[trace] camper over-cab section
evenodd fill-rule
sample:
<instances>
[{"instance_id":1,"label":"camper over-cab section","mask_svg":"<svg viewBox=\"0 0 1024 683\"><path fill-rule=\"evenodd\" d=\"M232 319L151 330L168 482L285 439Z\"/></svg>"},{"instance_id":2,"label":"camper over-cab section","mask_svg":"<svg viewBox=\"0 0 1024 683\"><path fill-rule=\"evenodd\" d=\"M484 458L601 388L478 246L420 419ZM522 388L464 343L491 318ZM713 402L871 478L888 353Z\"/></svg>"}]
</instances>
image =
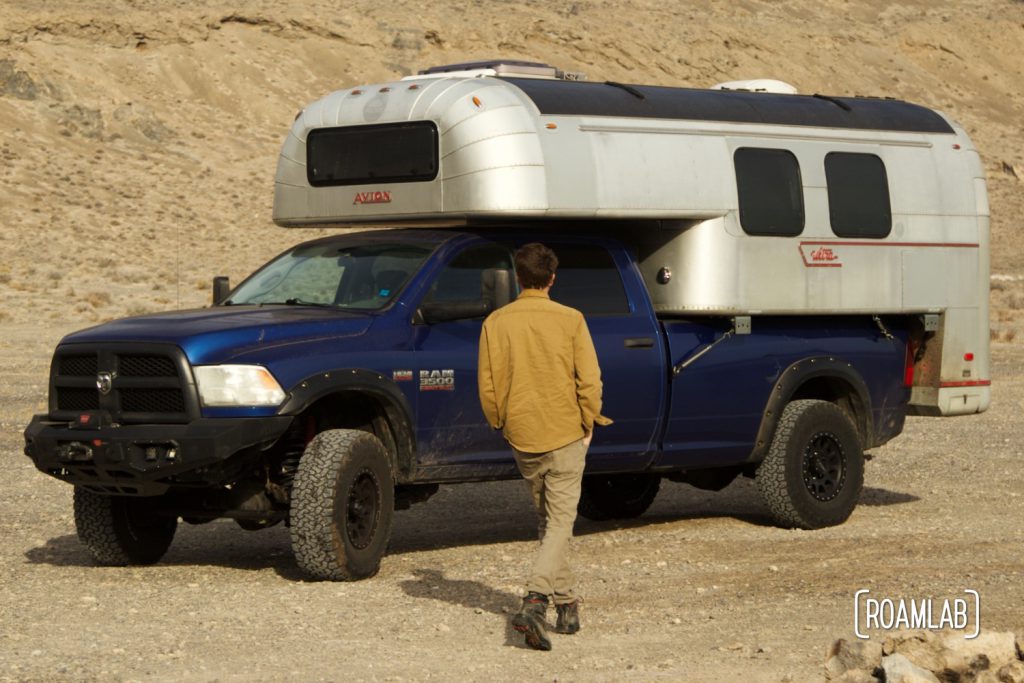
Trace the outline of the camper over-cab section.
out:
<instances>
[{"instance_id":1,"label":"camper over-cab section","mask_svg":"<svg viewBox=\"0 0 1024 683\"><path fill-rule=\"evenodd\" d=\"M564 220L584 231L611 220L636 222L629 234L655 309L660 315L811 315L825 313L920 316L933 342L918 352L918 377L929 377L928 385L915 388L913 403L924 413L956 414L983 411L988 403L988 347L989 213L983 167L974 145L960 126L935 110L895 100L718 89L707 90L579 81L545 65L492 62L436 68L404 80L339 90L307 106L296 119L281 152L276 179L274 219L279 225L452 225Z\"/></svg>"}]
</instances>

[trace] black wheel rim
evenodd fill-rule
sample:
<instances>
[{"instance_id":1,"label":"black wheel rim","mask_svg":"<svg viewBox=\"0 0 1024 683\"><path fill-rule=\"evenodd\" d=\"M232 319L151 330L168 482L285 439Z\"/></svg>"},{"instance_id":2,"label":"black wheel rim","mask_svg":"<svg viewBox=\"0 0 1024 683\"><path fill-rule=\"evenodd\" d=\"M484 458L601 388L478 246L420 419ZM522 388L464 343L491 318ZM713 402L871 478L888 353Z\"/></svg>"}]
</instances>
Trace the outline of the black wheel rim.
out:
<instances>
[{"instance_id":1,"label":"black wheel rim","mask_svg":"<svg viewBox=\"0 0 1024 683\"><path fill-rule=\"evenodd\" d=\"M836 497L842 489L845 479L845 453L839 439L833 433L821 432L812 437L805 448L802 469L803 481L807 490L818 501L829 501Z\"/></svg>"},{"instance_id":2,"label":"black wheel rim","mask_svg":"<svg viewBox=\"0 0 1024 683\"><path fill-rule=\"evenodd\" d=\"M350 488L346 508L346 529L349 541L353 547L360 550L369 546L374 537L378 521L381 504L380 490L375 475L368 469L364 469L355 478Z\"/></svg>"}]
</instances>

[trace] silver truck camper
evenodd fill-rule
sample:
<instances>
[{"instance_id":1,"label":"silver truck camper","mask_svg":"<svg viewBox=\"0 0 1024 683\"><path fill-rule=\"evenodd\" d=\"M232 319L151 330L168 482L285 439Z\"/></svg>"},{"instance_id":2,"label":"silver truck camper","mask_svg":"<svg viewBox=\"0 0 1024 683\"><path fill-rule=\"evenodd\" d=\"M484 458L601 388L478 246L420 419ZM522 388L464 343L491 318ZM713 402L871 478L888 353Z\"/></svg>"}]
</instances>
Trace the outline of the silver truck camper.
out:
<instances>
[{"instance_id":1,"label":"silver truck camper","mask_svg":"<svg viewBox=\"0 0 1024 683\"><path fill-rule=\"evenodd\" d=\"M280 226L451 225L570 220L581 232L617 221L631 221L628 239L640 253L641 269L656 311L663 316L750 316L767 315L871 315L884 331L886 316L915 316L931 337L916 357L911 411L934 416L982 412L989 405L989 209L982 162L961 126L931 109L890 99L789 94L779 87L746 89L736 81L711 90L588 82L541 64L486 61L438 68L394 82L346 88L310 104L299 114L283 146L276 175L274 219Z\"/></svg>"}]
</instances>

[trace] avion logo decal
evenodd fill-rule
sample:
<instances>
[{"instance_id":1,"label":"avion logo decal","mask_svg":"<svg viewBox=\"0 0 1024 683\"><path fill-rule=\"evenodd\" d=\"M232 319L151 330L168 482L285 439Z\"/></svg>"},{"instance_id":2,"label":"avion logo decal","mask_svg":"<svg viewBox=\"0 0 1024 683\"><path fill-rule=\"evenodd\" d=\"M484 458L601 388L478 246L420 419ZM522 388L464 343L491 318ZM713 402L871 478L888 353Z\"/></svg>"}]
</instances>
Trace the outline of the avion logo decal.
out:
<instances>
[{"instance_id":1,"label":"avion logo decal","mask_svg":"<svg viewBox=\"0 0 1024 683\"><path fill-rule=\"evenodd\" d=\"M372 191L370 192L357 192L353 202L354 205L365 204L375 204L390 203L392 200L390 191Z\"/></svg>"},{"instance_id":2,"label":"avion logo decal","mask_svg":"<svg viewBox=\"0 0 1024 683\"><path fill-rule=\"evenodd\" d=\"M829 262L838 260L838 257L831 248L821 247L810 253L813 262Z\"/></svg>"},{"instance_id":3,"label":"avion logo decal","mask_svg":"<svg viewBox=\"0 0 1024 683\"><path fill-rule=\"evenodd\" d=\"M804 265L807 267L842 267L842 263L840 255L834 245L819 243L814 243L802 242L799 246Z\"/></svg>"}]
</instances>

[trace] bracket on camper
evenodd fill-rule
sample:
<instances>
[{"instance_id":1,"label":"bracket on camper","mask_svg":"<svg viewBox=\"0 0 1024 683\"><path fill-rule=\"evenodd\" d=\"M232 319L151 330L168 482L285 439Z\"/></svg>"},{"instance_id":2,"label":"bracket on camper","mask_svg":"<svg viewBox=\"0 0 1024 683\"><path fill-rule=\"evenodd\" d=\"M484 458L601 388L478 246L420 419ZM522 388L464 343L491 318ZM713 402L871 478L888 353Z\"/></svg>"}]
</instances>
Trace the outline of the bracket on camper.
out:
<instances>
[{"instance_id":1,"label":"bracket on camper","mask_svg":"<svg viewBox=\"0 0 1024 683\"><path fill-rule=\"evenodd\" d=\"M872 318L878 328L880 332L886 339L891 341L895 338L878 315L874 315Z\"/></svg>"},{"instance_id":2,"label":"bracket on camper","mask_svg":"<svg viewBox=\"0 0 1024 683\"><path fill-rule=\"evenodd\" d=\"M729 338L735 335L747 335L751 334L751 316L737 316L732 319L732 327L716 340L708 344L688 358L678 363L672 367L672 376L676 377L684 370L709 352L715 347Z\"/></svg>"}]
</instances>

